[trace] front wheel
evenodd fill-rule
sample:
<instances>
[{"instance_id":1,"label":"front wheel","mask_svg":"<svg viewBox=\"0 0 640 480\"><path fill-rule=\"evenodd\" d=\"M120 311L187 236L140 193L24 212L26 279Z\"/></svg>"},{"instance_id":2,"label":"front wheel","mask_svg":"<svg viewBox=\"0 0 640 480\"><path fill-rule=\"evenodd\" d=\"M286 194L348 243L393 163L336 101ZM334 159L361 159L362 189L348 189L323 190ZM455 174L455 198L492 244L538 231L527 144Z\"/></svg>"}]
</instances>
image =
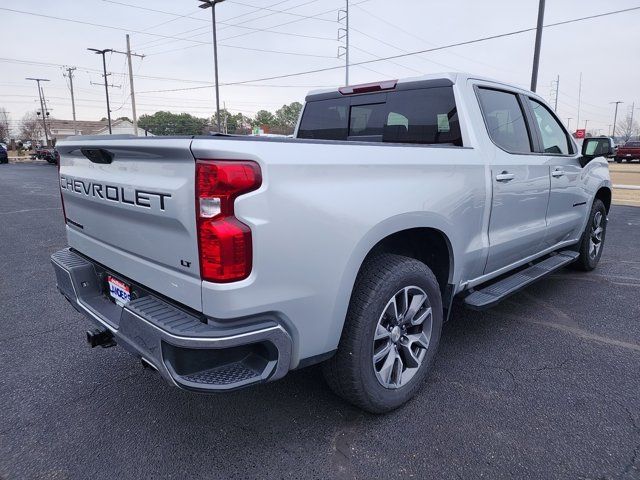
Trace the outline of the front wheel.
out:
<instances>
[{"instance_id":1,"label":"front wheel","mask_svg":"<svg viewBox=\"0 0 640 480\"><path fill-rule=\"evenodd\" d=\"M579 246L579 256L575 264L577 268L586 271L590 271L595 269L601 257L605 241L607 222L607 213L604 203L599 199L595 199L592 206L588 221Z\"/></svg>"},{"instance_id":2,"label":"front wheel","mask_svg":"<svg viewBox=\"0 0 640 480\"><path fill-rule=\"evenodd\" d=\"M327 382L334 392L351 403L371 413L382 413L395 409L413 397L424 382L429 371L439 344L443 318L442 303L438 282L429 268L423 263L411 258L389 254L382 254L367 261L358 275L352 296L341 338L336 355L325 363L324 372Z\"/></svg>"}]
</instances>

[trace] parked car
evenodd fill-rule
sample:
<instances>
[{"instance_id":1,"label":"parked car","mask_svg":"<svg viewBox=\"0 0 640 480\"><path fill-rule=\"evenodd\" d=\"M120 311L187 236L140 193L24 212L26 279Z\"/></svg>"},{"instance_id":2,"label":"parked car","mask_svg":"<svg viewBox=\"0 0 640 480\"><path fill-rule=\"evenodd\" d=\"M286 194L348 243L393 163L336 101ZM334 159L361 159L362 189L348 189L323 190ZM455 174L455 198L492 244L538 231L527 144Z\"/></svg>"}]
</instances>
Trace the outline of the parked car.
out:
<instances>
[{"instance_id":1,"label":"parked car","mask_svg":"<svg viewBox=\"0 0 640 480\"><path fill-rule=\"evenodd\" d=\"M4 144L0 144L0 164L7 164L8 162L8 152Z\"/></svg>"},{"instance_id":2,"label":"parked car","mask_svg":"<svg viewBox=\"0 0 640 480\"><path fill-rule=\"evenodd\" d=\"M630 141L619 147L616 153L615 158L616 163L620 163L624 160L628 162L635 160L640 160L640 141Z\"/></svg>"},{"instance_id":3,"label":"parked car","mask_svg":"<svg viewBox=\"0 0 640 480\"><path fill-rule=\"evenodd\" d=\"M42 160L46 160L49 163L54 164L58 164L60 157L58 151L54 148L39 147L35 150L34 157Z\"/></svg>"},{"instance_id":4,"label":"parked car","mask_svg":"<svg viewBox=\"0 0 640 480\"><path fill-rule=\"evenodd\" d=\"M175 386L195 392L223 392L279 379L291 370L322 362L326 379L336 393L369 412L385 412L400 406L415 394L430 371L455 296L469 309L489 308L520 289L568 264L587 271L595 269L603 252L612 188L605 156L611 154L610 144L602 139L585 138L581 152L551 108L537 94L504 83L461 74L444 74L309 93L294 139L235 136L180 137L77 137L57 144L61 157L59 179L69 247L51 256L60 293L95 325L86 335L91 347L119 344Z\"/></svg>"}]
</instances>

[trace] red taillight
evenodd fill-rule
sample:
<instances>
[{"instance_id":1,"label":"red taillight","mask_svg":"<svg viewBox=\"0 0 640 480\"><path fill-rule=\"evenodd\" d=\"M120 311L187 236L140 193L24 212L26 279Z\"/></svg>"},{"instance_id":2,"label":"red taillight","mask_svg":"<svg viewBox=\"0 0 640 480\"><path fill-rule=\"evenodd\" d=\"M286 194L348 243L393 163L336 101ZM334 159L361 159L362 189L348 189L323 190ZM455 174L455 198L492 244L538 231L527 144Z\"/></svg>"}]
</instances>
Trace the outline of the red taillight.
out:
<instances>
[{"instance_id":1,"label":"red taillight","mask_svg":"<svg viewBox=\"0 0 640 480\"><path fill-rule=\"evenodd\" d=\"M257 163L249 161L205 160L197 160L196 165L196 208L201 276L203 280L220 283L236 281L249 277L252 266L252 240L250 228L235 217L234 202L239 195L252 191L260 187L262 181L260 168Z\"/></svg>"},{"instance_id":2,"label":"red taillight","mask_svg":"<svg viewBox=\"0 0 640 480\"><path fill-rule=\"evenodd\" d=\"M65 221L65 225L67 222L66 212L65 209L64 200L60 183L61 182L60 177L60 160L58 155L57 165L58 179L61 202L63 212L63 216Z\"/></svg>"}]
</instances>

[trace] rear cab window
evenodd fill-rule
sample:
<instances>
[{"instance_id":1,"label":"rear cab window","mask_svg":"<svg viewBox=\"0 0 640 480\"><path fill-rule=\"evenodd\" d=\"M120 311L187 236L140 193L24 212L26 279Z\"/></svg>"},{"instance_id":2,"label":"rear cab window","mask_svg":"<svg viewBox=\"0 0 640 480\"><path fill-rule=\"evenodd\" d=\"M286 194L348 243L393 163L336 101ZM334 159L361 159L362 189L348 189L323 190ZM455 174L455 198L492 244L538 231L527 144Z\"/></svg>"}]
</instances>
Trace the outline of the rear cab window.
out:
<instances>
[{"instance_id":1,"label":"rear cab window","mask_svg":"<svg viewBox=\"0 0 640 480\"><path fill-rule=\"evenodd\" d=\"M407 143L411 144L463 146L462 137L452 86L434 87L393 91L386 93L365 94L318 100L307 102L298 131L298 138L349 141L370 141L388 143Z\"/></svg>"}]
</instances>

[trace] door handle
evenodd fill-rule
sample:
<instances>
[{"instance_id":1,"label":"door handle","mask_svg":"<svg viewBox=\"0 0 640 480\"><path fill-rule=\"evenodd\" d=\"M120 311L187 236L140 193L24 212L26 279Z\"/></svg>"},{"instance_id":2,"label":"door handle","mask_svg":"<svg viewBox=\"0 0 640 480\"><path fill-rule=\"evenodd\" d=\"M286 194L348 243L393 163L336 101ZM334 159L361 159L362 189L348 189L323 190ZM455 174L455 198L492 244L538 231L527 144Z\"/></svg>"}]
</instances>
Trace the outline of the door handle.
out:
<instances>
[{"instance_id":1,"label":"door handle","mask_svg":"<svg viewBox=\"0 0 640 480\"><path fill-rule=\"evenodd\" d=\"M503 171L502 173L496 175L496 180L499 182L507 182L512 180L515 178L515 174L509 173L507 171Z\"/></svg>"},{"instance_id":2,"label":"door handle","mask_svg":"<svg viewBox=\"0 0 640 480\"><path fill-rule=\"evenodd\" d=\"M563 176L565 175L565 171L560 168L553 170L551 174L554 177L558 178Z\"/></svg>"}]
</instances>

